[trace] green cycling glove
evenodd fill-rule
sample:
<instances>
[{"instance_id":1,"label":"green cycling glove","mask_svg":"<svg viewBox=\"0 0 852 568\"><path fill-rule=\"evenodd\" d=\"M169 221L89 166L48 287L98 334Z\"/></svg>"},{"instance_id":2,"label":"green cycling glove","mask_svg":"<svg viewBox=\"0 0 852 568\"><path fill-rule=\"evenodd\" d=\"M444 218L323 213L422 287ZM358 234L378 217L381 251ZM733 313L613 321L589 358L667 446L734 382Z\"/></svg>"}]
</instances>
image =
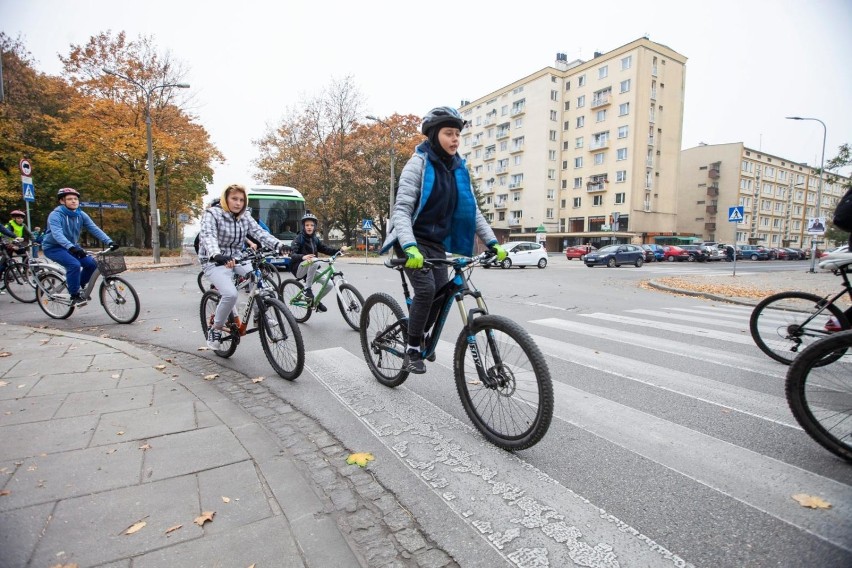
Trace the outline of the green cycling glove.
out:
<instances>
[{"instance_id":1,"label":"green cycling glove","mask_svg":"<svg viewBox=\"0 0 852 568\"><path fill-rule=\"evenodd\" d=\"M497 256L497 262L501 262L507 257L507 253L505 249L500 245L495 243L489 247Z\"/></svg>"},{"instance_id":2,"label":"green cycling glove","mask_svg":"<svg viewBox=\"0 0 852 568\"><path fill-rule=\"evenodd\" d=\"M423 267L424 260L422 255L416 245L412 245L405 248L404 251L407 256L407 260L405 264L405 268L414 269L418 269Z\"/></svg>"}]
</instances>

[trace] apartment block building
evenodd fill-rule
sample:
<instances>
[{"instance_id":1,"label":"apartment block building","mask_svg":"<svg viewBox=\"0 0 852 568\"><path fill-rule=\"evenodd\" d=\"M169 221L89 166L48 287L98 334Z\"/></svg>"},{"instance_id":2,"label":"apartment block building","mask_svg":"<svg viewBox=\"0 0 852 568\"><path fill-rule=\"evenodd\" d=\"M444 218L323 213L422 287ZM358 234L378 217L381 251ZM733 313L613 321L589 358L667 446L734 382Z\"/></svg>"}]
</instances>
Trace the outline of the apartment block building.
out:
<instances>
[{"instance_id":1,"label":"apartment block building","mask_svg":"<svg viewBox=\"0 0 852 568\"><path fill-rule=\"evenodd\" d=\"M701 145L681 151L679 176L678 231L682 234L693 234L709 241L744 244L759 244L769 247L790 246L800 248L810 248L814 238L821 242L825 237L807 234L808 220L817 217L830 217L845 191L843 185L849 183L849 178L826 176L822 187L819 212L817 206L820 184L819 168L799 163L747 147L739 143ZM729 207L743 206L743 220L739 223L728 221Z\"/></svg>"},{"instance_id":2,"label":"apartment block building","mask_svg":"<svg viewBox=\"0 0 852 568\"><path fill-rule=\"evenodd\" d=\"M486 200L483 212L502 240L546 240L548 250L555 251L572 244L622 242L652 242L652 236L675 232L677 217L677 180L682 131L686 57L667 47L642 38L586 61L568 61L565 54L557 54L556 63L473 101L464 101L459 111L470 124L463 132L460 153L467 160L473 180Z\"/></svg>"}]
</instances>

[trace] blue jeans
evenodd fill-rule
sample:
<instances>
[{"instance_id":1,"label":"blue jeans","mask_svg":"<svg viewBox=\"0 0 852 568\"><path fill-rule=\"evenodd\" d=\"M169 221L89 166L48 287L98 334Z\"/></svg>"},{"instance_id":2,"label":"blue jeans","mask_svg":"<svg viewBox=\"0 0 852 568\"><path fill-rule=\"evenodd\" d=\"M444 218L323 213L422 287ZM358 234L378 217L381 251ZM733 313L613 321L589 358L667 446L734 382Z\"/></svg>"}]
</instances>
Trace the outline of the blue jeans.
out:
<instances>
[{"instance_id":1,"label":"blue jeans","mask_svg":"<svg viewBox=\"0 0 852 568\"><path fill-rule=\"evenodd\" d=\"M69 293L73 296L80 292L81 287L85 287L88 283L97 266L96 260L91 256L87 256L82 259L77 259L65 249L57 247L44 250L45 256L63 266L66 271L66 280Z\"/></svg>"}]
</instances>

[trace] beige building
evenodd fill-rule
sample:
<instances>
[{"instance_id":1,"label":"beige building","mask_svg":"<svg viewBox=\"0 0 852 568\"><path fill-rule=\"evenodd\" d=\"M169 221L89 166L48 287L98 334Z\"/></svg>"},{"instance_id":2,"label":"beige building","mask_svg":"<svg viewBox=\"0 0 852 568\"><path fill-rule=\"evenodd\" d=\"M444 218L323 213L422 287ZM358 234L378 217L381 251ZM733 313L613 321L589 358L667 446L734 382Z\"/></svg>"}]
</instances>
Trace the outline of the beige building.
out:
<instances>
[{"instance_id":1,"label":"beige building","mask_svg":"<svg viewBox=\"0 0 852 568\"><path fill-rule=\"evenodd\" d=\"M621 242L653 242L652 236L676 231L677 178L682 129L686 58L667 47L642 38L607 53L596 53L592 60L569 62L564 54L557 54L556 63L476 100L464 103L460 110L470 126L463 131L460 153L467 161L475 183L486 199L483 211L502 240L546 240L548 250L555 251L571 244Z\"/></svg>"},{"instance_id":2,"label":"beige building","mask_svg":"<svg viewBox=\"0 0 852 568\"><path fill-rule=\"evenodd\" d=\"M701 236L704 240L743 244L758 244L770 247L789 246L799 248L810 248L813 238L822 243L823 237L808 234L809 220L824 216L828 222L837 203L844 193L843 184L849 182L848 178L838 177L838 183L831 183L827 175L822 189L820 206L817 212L817 200L820 184L819 169L746 147L741 142L715 145L702 145L681 151L677 211L678 216L677 229L680 234ZM743 205L743 219L738 224L729 220L729 208Z\"/></svg>"}]
</instances>

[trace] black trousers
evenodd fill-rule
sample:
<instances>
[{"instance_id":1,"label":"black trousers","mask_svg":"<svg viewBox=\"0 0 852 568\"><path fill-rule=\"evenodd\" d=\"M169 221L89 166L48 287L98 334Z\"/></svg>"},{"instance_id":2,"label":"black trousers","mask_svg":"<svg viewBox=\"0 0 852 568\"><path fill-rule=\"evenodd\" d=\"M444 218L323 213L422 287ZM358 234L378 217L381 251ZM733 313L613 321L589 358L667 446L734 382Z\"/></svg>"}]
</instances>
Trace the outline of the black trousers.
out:
<instances>
[{"instance_id":1,"label":"black trousers","mask_svg":"<svg viewBox=\"0 0 852 568\"><path fill-rule=\"evenodd\" d=\"M430 269L405 269L405 273L408 277L413 293L412 302L409 311L409 321L408 325L409 337L415 339L419 347L419 340L423 335L436 290L440 289L449 281L448 270L447 266L435 266ZM425 259L432 258L446 258L446 254L443 248L425 244L418 244L418 248ZM403 258L405 254L399 248L398 255L401 251Z\"/></svg>"}]
</instances>

